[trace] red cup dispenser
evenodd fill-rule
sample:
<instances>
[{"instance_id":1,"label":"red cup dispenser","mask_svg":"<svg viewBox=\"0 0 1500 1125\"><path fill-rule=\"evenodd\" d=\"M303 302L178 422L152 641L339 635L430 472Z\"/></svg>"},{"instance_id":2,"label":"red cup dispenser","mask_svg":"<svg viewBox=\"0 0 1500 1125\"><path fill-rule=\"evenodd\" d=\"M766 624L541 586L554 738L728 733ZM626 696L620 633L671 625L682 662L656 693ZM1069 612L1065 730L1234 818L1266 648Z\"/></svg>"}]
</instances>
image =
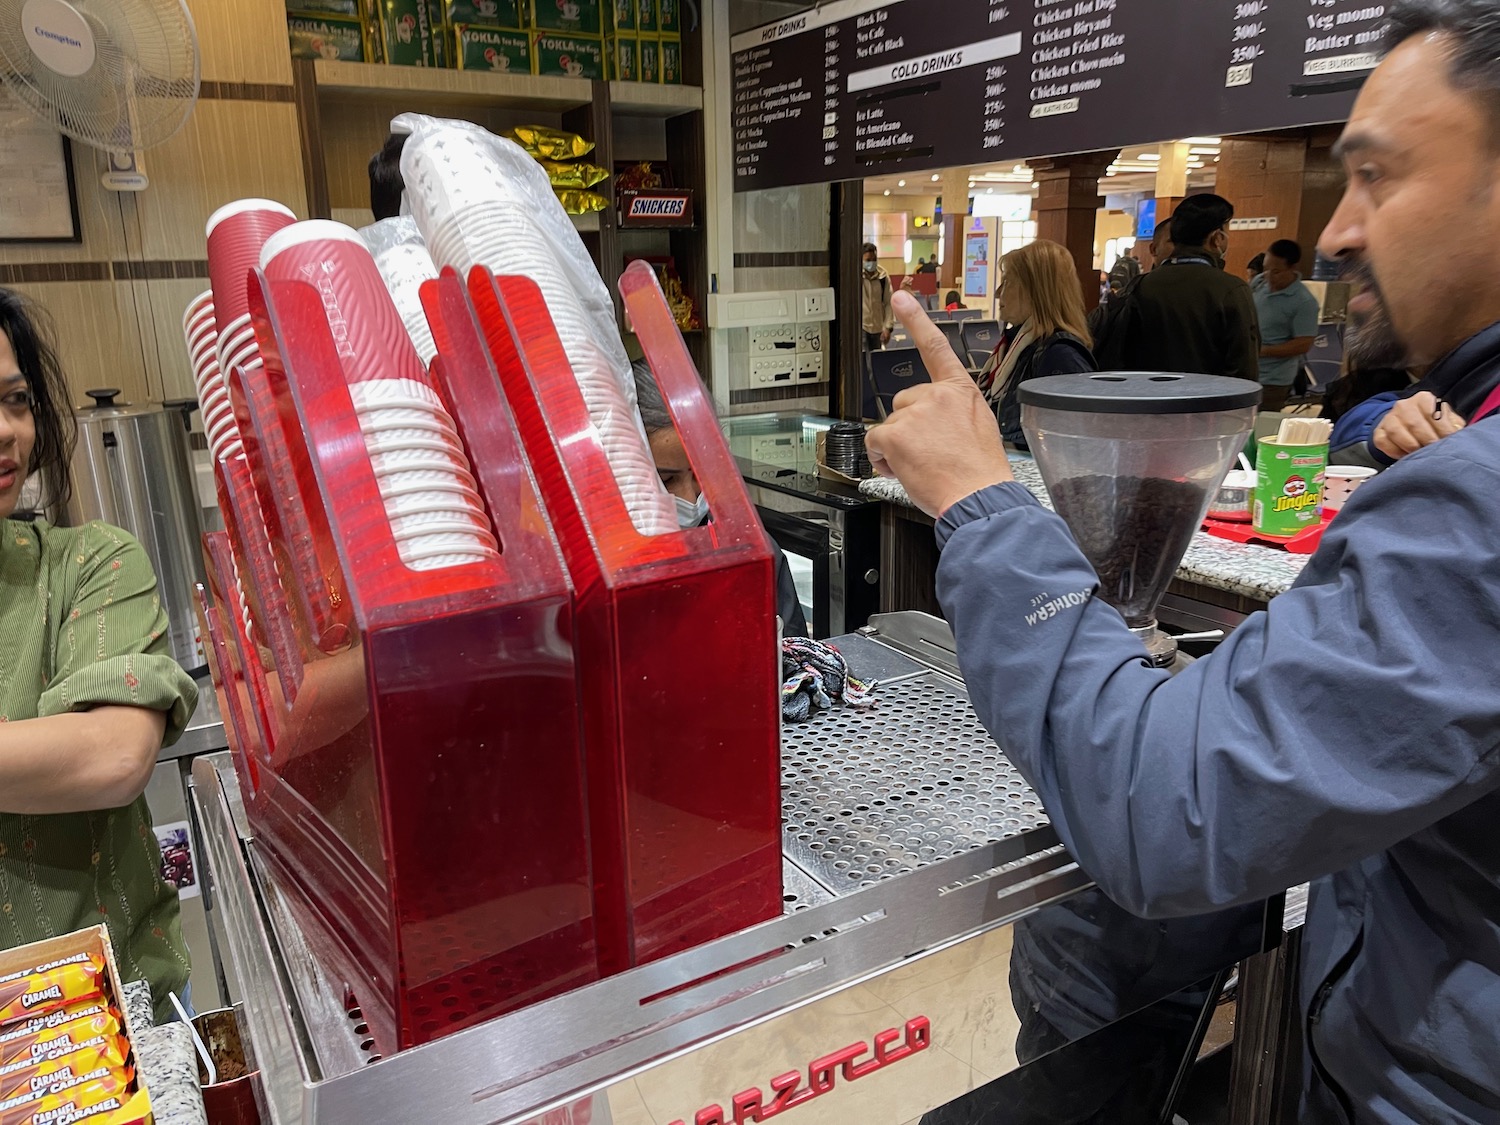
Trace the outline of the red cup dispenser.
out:
<instances>
[{"instance_id":1,"label":"red cup dispenser","mask_svg":"<svg viewBox=\"0 0 1500 1125\"><path fill-rule=\"evenodd\" d=\"M782 906L779 767L779 675L773 557L706 394L649 267L629 270L621 289L712 513L710 525L651 537L640 535L631 519L539 289L531 280L473 271L468 283L473 309L519 428L573 581L577 608L578 653L602 971L612 973L739 930L779 914ZM459 332L458 277L450 271L424 291L439 339Z\"/></svg>"},{"instance_id":2,"label":"red cup dispenser","mask_svg":"<svg viewBox=\"0 0 1500 1125\"><path fill-rule=\"evenodd\" d=\"M479 350L438 361L464 417L483 417L486 424L460 426L484 503L503 552L494 560L419 572L400 558L346 381L345 362L319 291L299 280L250 283L250 303L264 366L240 370L252 431L245 436L251 464L229 488L237 519L254 514L244 494L245 475L265 513L258 558L255 529L238 528L235 561L252 597L296 637L263 646L245 641L247 699L258 675L268 687L257 703L253 758L260 790L248 808L258 848L279 879L315 956L362 1010L378 1050L388 1054L592 981L598 975L578 722L572 591L491 367Z\"/></svg>"}]
</instances>

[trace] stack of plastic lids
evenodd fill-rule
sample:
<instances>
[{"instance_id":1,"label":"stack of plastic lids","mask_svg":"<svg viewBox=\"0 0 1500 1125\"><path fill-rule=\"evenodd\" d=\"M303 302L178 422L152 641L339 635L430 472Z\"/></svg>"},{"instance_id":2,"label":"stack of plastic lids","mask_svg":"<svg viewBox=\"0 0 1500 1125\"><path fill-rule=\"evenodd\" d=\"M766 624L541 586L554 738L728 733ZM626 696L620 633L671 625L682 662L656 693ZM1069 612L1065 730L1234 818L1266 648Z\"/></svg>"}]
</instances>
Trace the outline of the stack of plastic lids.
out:
<instances>
[{"instance_id":1,"label":"stack of plastic lids","mask_svg":"<svg viewBox=\"0 0 1500 1125\"><path fill-rule=\"evenodd\" d=\"M660 483L638 413L629 361L619 334L612 300L573 224L557 200L545 171L518 146L470 123L405 114L392 121L392 130L411 134L401 156L408 204L435 263L467 274L476 264L500 276L530 276L541 290L634 526L646 536L678 531L673 502Z\"/></svg>"},{"instance_id":2,"label":"stack of plastic lids","mask_svg":"<svg viewBox=\"0 0 1500 1125\"><path fill-rule=\"evenodd\" d=\"M421 284L438 276L438 271L413 219L407 216L382 220L360 230L359 234L371 252L417 351L425 365L430 365L437 354L437 348L420 297Z\"/></svg>"},{"instance_id":3,"label":"stack of plastic lids","mask_svg":"<svg viewBox=\"0 0 1500 1125\"><path fill-rule=\"evenodd\" d=\"M452 417L433 388L371 254L357 232L343 224L319 219L295 224L272 236L264 246L260 262L269 280L282 281L318 276L325 308L345 326L347 350L341 347L350 393L401 559L414 570L432 570L498 559L498 543Z\"/></svg>"}]
</instances>

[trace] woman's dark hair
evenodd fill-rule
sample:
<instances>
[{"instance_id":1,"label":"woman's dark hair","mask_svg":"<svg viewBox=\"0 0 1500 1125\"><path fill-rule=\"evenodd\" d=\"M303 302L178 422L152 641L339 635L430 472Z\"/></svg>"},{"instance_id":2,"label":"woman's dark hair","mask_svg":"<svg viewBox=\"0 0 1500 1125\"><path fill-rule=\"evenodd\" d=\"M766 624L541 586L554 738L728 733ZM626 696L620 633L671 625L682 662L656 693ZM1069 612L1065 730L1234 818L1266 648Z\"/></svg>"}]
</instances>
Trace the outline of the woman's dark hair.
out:
<instances>
[{"instance_id":1,"label":"woman's dark hair","mask_svg":"<svg viewBox=\"0 0 1500 1125\"><path fill-rule=\"evenodd\" d=\"M403 133L391 133L381 148L371 159L368 168L370 187L371 209L377 221L399 216L404 188L404 181L401 170L401 158L408 135Z\"/></svg>"},{"instance_id":2,"label":"woman's dark hair","mask_svg":"<svg viewBox=\"0 0 1500 1125\"><path fill-rule=\"evenodd\" d=\"M944 302L945 306L950 304L961 303L961 297L957 290L951 290L944 296Z\"/></svg>"},{"instance_id":3,"label":"woman's dark hair","mask_svg":"<svg viewBox=\"0 0 1500 1125\"><path fill-rule=\"evenodd\" d=\"M1444 34L1451 42L1448 79L1455 88L1477 94L1484 103L1492 119L1492 141L1500 148L1500 7L1492 0L1399 0L1388 6L1384 47L1389 52L1413 36L1433 33Z\"/></svg>"},{"instance_id":4,"label":"woman's dark hair","mask_svg":"<svg viewBox=\"0 0 1500 1125\"><path fill-rule=\"evenodd\" d=\"M7 338L33 399L32 411L36 437L27 473L41 472L50 494L44 497L44 507L61 506L71 497L70 463L76 432L76 425L63 372L56 353L52 325L44 310L13 290L0 287L0 329Z\"/></svg>"},{"instance_id":5,"label":"woman's dark hair","mask_svg":"<svg viewBox=\"0 0 1500 1125\"><path fill-rule=\"evenodd\" d=\"M1186 197L1174 211L1171 220L1171 240L1177 248L1191 248L1204 246L1209 236L1216 231L1226 227L1234 215L1233 205L1220 196L1209 192Z\"/></svg>"}]
</instances>

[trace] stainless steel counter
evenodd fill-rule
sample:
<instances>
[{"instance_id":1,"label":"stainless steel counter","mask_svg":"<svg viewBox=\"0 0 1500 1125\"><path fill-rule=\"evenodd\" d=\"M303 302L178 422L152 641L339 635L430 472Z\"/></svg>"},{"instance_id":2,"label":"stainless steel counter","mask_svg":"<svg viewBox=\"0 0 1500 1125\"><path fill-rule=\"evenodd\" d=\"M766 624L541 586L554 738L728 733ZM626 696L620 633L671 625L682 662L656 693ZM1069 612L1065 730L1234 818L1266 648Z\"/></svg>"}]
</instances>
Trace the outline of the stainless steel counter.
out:
<instances>
[{"instance_id":1,"label":"stainless steel counter","mask_svg":"<svg viewBox=\"0 0 1500 1125\"><path fill-rule=\"evenodd\" d=\"M381 1061L371 1060L350 1018L302 944L245 823L228 754L199 759L194 768L194 804L204 834L213 905L227 940L226 971L239 998L273 1123L433 1120L479 1125L528 1120L641 1071L992 931L1089 885L1041 816L1036 799L982 732L959 680L945 672L927 620L886 620L866 634L841 640L860 673L883 679L882 706L871 712L831 711L786 732L786 914L780 918ZM982 790L995 807L981 819L970 805ZM821 826L836 817L837 832Z\"/></svg>"},{"instance_id":2,"label":"stainless steel counter","mask_svg":"<svg viewBox=\"0 0 1500 1125\"><path fill-rule=\"evenodd\" d=\"M206 674L198 680L198 704L188 726L177 742L161 751L158 756L158 762L173 761L226 750L228 743L216 695L210 678Z\"/></svg>"}]
</instances>

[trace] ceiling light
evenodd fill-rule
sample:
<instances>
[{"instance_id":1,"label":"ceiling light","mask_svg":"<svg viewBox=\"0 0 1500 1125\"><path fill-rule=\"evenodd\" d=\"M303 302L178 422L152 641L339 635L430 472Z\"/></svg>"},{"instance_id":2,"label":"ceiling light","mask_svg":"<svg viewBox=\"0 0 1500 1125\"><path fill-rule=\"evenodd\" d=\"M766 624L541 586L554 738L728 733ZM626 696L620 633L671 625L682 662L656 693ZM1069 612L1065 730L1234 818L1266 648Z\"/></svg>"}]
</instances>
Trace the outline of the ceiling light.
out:
<instances>
[{"instance_id":1,"label":"ceiling light","mask_svg":"<svg viewBox=\"0 0 1500 1125\"><path fill-rule=\"evenodd\" d=\"M898 181L897 186L899 188L903 188L907 186L907 182L903 179Z\"/></svg>"},{"instance_id":2,"label":"ceiling light","mask_svg":"<svg viewBox=\"0 0 1500 1125\"><path fill-rule=\"evenodd\" d=\"M1189 150L1190 155L1217 155L1221 150L1216 147L1191 147Z\"/></svg>"},{"instance_id":3,"label":"ceiling light","mask_svg":"<svg viewBox=\"0 0 1500 1125\"><path fill-rule=\"evenodd\" d=\"M1222 139L1218 137L1189 137L1178 143L1183 143L1191 145L1197 145L1218 146L1222 144Z\"/></svg>"},{"instance_id":4,"label":"ceiling light","mask_svg":"<svg viewBox=\"0 0 1500 1125\"><path fill-rule=\"evenodd\" d=\"M1116 170L1110 169L1106 171L1106 177L1115 177L1117 174Z\"/></svg>"},{"instance_id":5,"label":"ceiling light","mask_svg":"<svg viewBox=\"0 0 1500 1125\"><path fill-rule=\"evenodd\" d=\"M931 181L935 183L940 181L941 177L940 174L933 174L931 177Z\"/></svg>"},{"instance_id":6,"label":"ceiling light","mask_svg":"<svg viewBox=\"0 0 1500 1125\"><path fill-rule=\"evenodd\" d=\"M992 187L988 188L987 189L987 194L993 194L995 189Z\"/></svg>"},{"instance_id":7,"label":"ceiling light","mask_svg":"<svg viewBox=\"0 0 1500 1125\"><path fill-rule=\"evenodd\" d=\"M1017 175L1025 173L1027 170L1026 166L1022 164L1017 164L1013 167L1012 172Z\"/></svg>"},{"instance_id":8,"label":"ceiling light","mask_svg":"<svg viewBox=\"0 0 1500 1125\"><path fill-rule=\"evenodd\" d=\"M892 193L890 189L886 189L883 194L887 197L891 196Z\"/></svg>"}]
</instances>

